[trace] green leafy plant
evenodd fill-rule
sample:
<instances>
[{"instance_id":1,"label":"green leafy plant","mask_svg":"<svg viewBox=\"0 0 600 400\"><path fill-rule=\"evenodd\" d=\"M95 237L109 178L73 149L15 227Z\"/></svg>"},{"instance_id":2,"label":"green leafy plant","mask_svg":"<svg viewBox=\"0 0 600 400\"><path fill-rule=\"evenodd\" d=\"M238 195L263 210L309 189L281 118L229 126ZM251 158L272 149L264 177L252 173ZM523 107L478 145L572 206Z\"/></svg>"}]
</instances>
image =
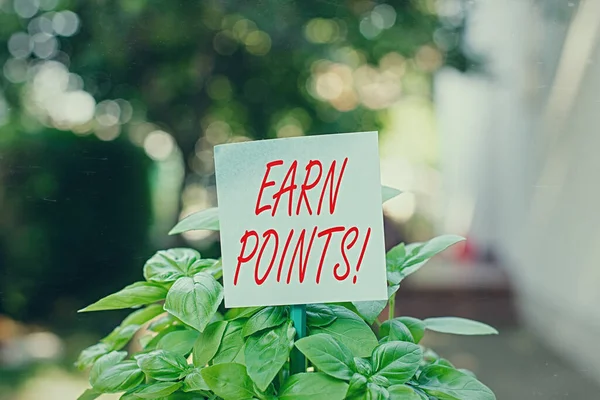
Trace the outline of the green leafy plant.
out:
<instances>
[{"instance_id":1,"label":"green leafy plant","mask_svg":"<svg viewBox=\"0 0 600 400\"><path fill-rule=\"evenodd\" d=\"M453 334L478 335L497 334L495 329L482 323L454 317L420 319L394 315L394 298L402 280L422 267L430 258L463 239L452 235L444 235L424 243L400 244L389 251L386 257L389 301L358 302L341 304L309 304L306 309L308 336L298 339L288 306L224 309L220 260L203 258L196 250L180 248L159 251L145 263L143 270L144 281L137 282L86 307L80 312L131 308L137 308L112 332L98 343L82 351L76 365L82 369L90 368L90 387L79 400L93 400L105 393L122 393L121 400L150 399L186 400L202 399L319 400L353 399L444 400L494 400L496 395L469 371L455 368L451 363L419 344L427 330ZM194 229L218 229L218 212L211 208L184 219L173 229L172 234ZM290 368L291 351L300 351L307 358L307 369L292 375ZM383 187L383 201L399 194L393 189ZM383 323L378 319L387 304L390 313ZM128 352L122 350L131 341L139 351Z\"/></svg>"}]
</instances>

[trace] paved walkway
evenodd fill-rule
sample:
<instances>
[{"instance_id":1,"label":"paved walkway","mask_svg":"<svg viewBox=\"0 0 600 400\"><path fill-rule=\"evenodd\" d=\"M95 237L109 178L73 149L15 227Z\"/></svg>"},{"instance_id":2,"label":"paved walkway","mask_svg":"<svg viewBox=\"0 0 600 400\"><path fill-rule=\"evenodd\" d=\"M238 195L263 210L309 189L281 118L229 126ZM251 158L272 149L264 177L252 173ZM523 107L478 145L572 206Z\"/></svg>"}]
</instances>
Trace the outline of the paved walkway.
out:
<instances>
[{"instance_id":1,"label":"paved walkway","mask_svg":"<svg viewBox=\"0 0 600 400\"><path fill-rule=\"evenodd\" d=\"M423 344L433 347L440 356L447 358L458 367L469 368L496 393L498 400L529 400L533 399L556 400L573 399L577 400L600 399L600 386L586 376L585 371L578 370L576 366L564 362L543 345L530 333L520 328L502 329L500 336L468 337L427 333Z\"/></svg>"}]
</instances>

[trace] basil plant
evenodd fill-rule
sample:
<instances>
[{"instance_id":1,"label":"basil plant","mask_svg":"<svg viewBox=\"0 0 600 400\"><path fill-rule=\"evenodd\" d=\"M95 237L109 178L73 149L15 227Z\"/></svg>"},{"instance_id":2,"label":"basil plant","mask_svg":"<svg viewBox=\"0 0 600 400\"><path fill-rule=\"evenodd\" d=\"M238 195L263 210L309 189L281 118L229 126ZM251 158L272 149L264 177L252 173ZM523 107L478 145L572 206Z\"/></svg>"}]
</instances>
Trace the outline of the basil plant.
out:
<instances>
[{"instance_id":1,"label":"basil plant","mask_svg":"<svg viewBox=\"0 0 600 400\"><path fill-rule=\"evenodd\" d=\"M144 280L131 284L85 308L81 312L122 309L135 309L112 332L98 343L82 351L76 364L79 369L91 368L89 374L90 388L80 396L79 400L93 400L107 393L121 393L120 400L154 399L183 400L217 399L304 400L379 399L408 400L494 400L496 395L469 371L455 368L451 363L419 343L427 330L454 334L477 335L497 334L496 330L480 322L451 317L421 319L394 315L394 299L402 280L422 267L430 258L463 239L457 236L444 235L423 243L399 244L387 253L386 260L389 301L360 302L337 304L311 304L306 307L306 336L298 339L289 306L276 306L223 309L222 265L219 260L203 258L196 250L181 248L159 251L143 265ZM171 233L178 233L193 229L219 229L217 209L210 209L192 215L179 223ZM290 354L301 352L307 359L305 371L290 371ZM387 304L390 308L386 319L379 317ZM390 198L389 189L384 187L384 199Z\"/></svg>"}]
</instances>

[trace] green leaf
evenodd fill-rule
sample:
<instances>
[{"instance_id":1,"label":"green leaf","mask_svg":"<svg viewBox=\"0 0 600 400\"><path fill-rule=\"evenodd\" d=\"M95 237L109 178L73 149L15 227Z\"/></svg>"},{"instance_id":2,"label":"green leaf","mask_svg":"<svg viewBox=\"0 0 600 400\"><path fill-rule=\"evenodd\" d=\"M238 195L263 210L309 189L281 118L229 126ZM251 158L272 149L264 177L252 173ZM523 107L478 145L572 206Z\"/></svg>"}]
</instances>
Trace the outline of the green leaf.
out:
<instances>
[{"instance_id":1,"label":"green leaf","mask_svg":"<svg viewBox=\"0 0 600 400\"><path fill-rule=\"evenodd\" d=\"M98 358L91 370L89 377L90 383L94 386L95 381L109 368L116 365L122 361L127 356L127 352L113 351Z\"/></svg>"},{"instance_id":2,"label":"green leaf","mask_svg":"<svg viewBox=\"0 0 600 400\"><path fill-rule=\"evenodd\" d=\"M449 247L457 243L466 240L463 237L455 235L441 235L411 249L410 257L406 261L404 267L406 268L410 266L427 260L447 249Z\"/></svg>"},{"instance_id":3,"label":"green leaf","mask_svg":"<svg viewBox=\"0 0 600 400\"><path fill-rule=\"evenodd\" d=\"M199 335L198 331L187 329L170 332L161 338L157 345L157 349L162 349L174 353L179 354L185 357L190 353L195 342Z\"/></svg>"},{"instance_id":4,"label":"green leaf","mask_svg":"<svg viewBox=\"0 0 600 400\"><path fill-rule=\"evenodd\" d=\"M310 327L311 334L325 333L331 335L339 342L343 344L350 349L354 356L361 357L366 357L370 356L372 351L378 344L377 339L369 326L357 315L353 312L342 306L336 305L327 305L335 314L337 318L333 323L328 326L322 327Z\"/></svg>"},{"instance_id":5,"label":"green leaf","mask_svg":"<svg viewBox=\"0 0 600 400\"><path fill-rule=\"evenodd\" d=\"M170 230L169 235L177 234L192 230L213 230L217 231L220 229L219 224L218 208L214 207L215 208L209 208L192 214L177 223L175 227Z\"/></svg>"},{"instance_id":6,"label":"green leaf","mask_svg":"<svg viewBox=\"0 0 600 400\"><path fill-rule=\"evenodd\" d=\"M392 285L388 286L387 291L388 295L388 299L395 295L399 289L399 284L395 284L397 285ZM386 303L387 305L387 302Z\"/></svg>"},{"instance_id":7,"label":"green leaf","mask_svg":"<svg viewBox=\"0 0 600 400\"><path fill-rule=\"evenodd\" d=\"M166 297L166 301L164 305L164 309L187 324L201 332L211 320L223 299L223 287L209 274L201 272L196 274L193 278L187 277L182 277L177 280L170 289Z\"/></svg>"},{"instance_id":8,"label":"green leaf","mask_svg":"<svg viewBox=\"0 0 600 400\"><path fill-rule=\"evenodd\" d=\"M133 337L140 327L139 325L128 325L126 326L120 326L116 328L107 336L100 341L108 345L109 345L111 350L119 350L123 348Z\"/></svg>"},{"instance_id":9,"label":"green leaf","mask_svg":"<svg viewBox=\"0 0 600 400\"><path fill-rule=\"evenodd\" d=\"M381 386L374 383L368 383L367 386L366 400L388 400L389 398L389 394L385 388Z\"/></svg>"},{"instance_id":10,"label":"green leaf","mask_svg":"<svg viewBox=\"0 0 600 400\"><path fill-rule=\"evenodd\" d=\"M375 375L385 376L392 384L403 384L413 377L419 366L422 356L422 349L417 345L412 343L396 341L397 342L390 342L379 345L373 352L372 357L372 363L376 372Z\"/></svg>"},{"instance_id":11,"label":"green leaf","mask_svg":"<svg viewBox=\"0 0 600 400\"><path fill-rule=\"evenodd\" d=\"M180 379L185 376L189 368L185 358L183 356L163 350L154 350L154 351L136 356L137 364L148 377L160 381L174 381Z\"/></svg>"},{"instance_id":12,"label":"green leaf","mask_svg":"<svg viewBox=\"0 0 600 400\"><path fill-rule=\"evenodd\" d=\"M133 388L126 392L122 394L119 398L119 400L139 400L139 398L135 396L134 392L139 388L143 387L142 386L138 386L138 387Z\"/></svg>"},{"instance_id":13,"label":"green leaf","mask_svg":"<svg viewBox=\"0 0 600 400\"><path fill-rule=\"evenodd\" d=\"M146 307L139 309L135 311L130 314L122 321L121 326L134 325L143 325L164 312L163 308L161 304L153 304Z\"/></svg>"},{"instance_id":14,"label":"green leaf","mask_svg":"<svg viewBox=\"0 0 600 400\"><path fill-rule=\"evenodd\" d=\"M116 328L107 336L101 340L101 342L107 344L111 350L120 350L130 341L142 325L158 315L164 312L162 305L158 304L154 304L133 312L123 320L120 326Z\"/></svg>"},{"instance_id":15,"label":"green leaf","mask_svg":"<svg viewBox=\"0 0 600 400\"><path fill-rule=\"evenodd\" d=\"M475 373L467 369L461 368L459 368L458 371L459 371L476 379L477 379Z\"/></svg>"},{"instance_id":16,"label":"green leaf","mask_svg":"<svg viewBox=\"0 0 600 400\"><path fill-rule=\"evenodd\" d=\"M282 324L287 320L287 307L266 307L250 317L244 326L243 331L243 336L245 337L265 329L276 327Z\"/></svg>"},{"instance_id":17,"label":"green leaf","mask_svg":"<svg viewBox=\"0 0 600 400\"><path fill-rule=\"evenodd\" d=\"M350 399L354 399L363 398L366 392L367 382L367 378L363 375L359 373L355 373L350 380L346 398Z\"/></svg>"},{"instance_id":18,"label":"green leaf","mask_svg":"<svg viewBox=\"0 0 600 400\"><path fill-rule=\"evenodd\" d=\"M88 389L78 397L77 400L94 400L101 396L103 394L93 389Z\"/></svg>"},{"instance_id":19,"label":"green leaf","mask_svg":"<svg viewBox=\"0 0 600 400\"><path fill-rule=\"evenodd\" d=\"M243 365L232 363L224 363L207 367L201 370L201 374L207 384L214 393L225 400L236 400L251 399L255 397L254 386Z\"/></svg>"},{"instance_id":20,"label":"green leaf","mask_svg":"<svg viewBox=\"0 0 600 400\"><path fill-rule=\"evenodd\" d=\"M139 346L140 346L142 351L147 350L155 349L155 346L151 347L148 346L150 342L154 339L154 335L151 333L144 333L139 337L138 342Z\"/></svg>"},{"instance_id":21,"label":"green leaf","mask_svg":"<svg viewBox=\"0 0 600 400\"><path fill-rule=\"evenodd\" d=\"M370 324L373 324L377 318L388 304L388 300L382 300L380 301L372 301L356 302L352 302L352 305L355 309L358 314L366 321ZM387 287L388 299L395 295L399 288L399 285L393 285Z\"/></svg>"},{"instance_id":22,"label":"green leaf","mask_svg":"<svg viewBox=\"0 0 600 400\"><path fill-rule=\"evenodd\" d=\"M135 390L133 393L136 397L148 399L155 399L162 398L171 394L178 390L182 386L182 382L155 382L148 384L144 385L139 389Z\"/></svg>"},{"instance_id":23,"label":"green leaf","mask_svg":"<svg viewBox=\"0 0 600 400\"><path fill-rule=\"evenodd\" d=\"M440 357L437 353L430 349L425 349L424 353L423 354L423 362L426 364L433 363L437 362L437 361Z\"/></svg>"},{"instance_id":24,"label":"green leaf","mask_svg":"<svg viewBox=\"0 0 600 400\"><path fill-rule=\"evenodd\" d=\"M120 291L103 298L77 312L84 312L121 309L141 306L159 301L165 299L167 292L165 288L159 285L147 282L137 282L120 290Z\"/></svg>"},{"instance_id":25,"label":"green leaf","mask_svg":"<svg viewBox=\"0 0 600 400\"><path fill-rule=\"evenodd\" d=\"M152 282L165 283L173 282L182 277L192 277L197 273L211 268L218 261L213 259L202 259L200 253L195 250L187 248L173 248L173 249L157 251L145 264L143 269L145 279Z\"/></svg>"},{"instance_id":26,"label":"green leaf","mask_svg":"<svg viewBox=\"0 0 600 400\"><path fill-rule=\"evenodd\" d=\"M187 393L182 391L177 391L169 396L168 398L159 400L207 400L205 399L212 400L217 400L219 399L216 395L204 393L192 392Z\"/></svg>"},{"instance_id":27,"label":"green leaf","mask_svg":"<svg viewBox=\"0 0 600 400\"><path fill-rule=\"evenodd\" d=\"M233 320L243 318L248 318L264 308L265 307L248 307L246 308L234 308L230 309L225 313L224 318L226 320Z\"/></svg>"},{"instance_id":28,"label":"green leaf","mask_svg":"<svg viewBox=\"0 0 600 400\"><path fill-rule=\"evenodd\" d=\"M335 321L337 317L333 311L327 306L323 304L308 304L306 308L307 322L307 326L318 327L324 327L329 325Z\"/></svg>"},{"instance_id":29,"label":"green leaf","mask_svg":"<svg viewBox=\"0 0 600 400\"><path fill-rule=\"evenodd\" d=\"M180 322L180 320L170 314L165 312L164 315L149 324L148 328L149 330L157 333ZM164 312L164 309L161 305L161 307Z\"/></svg>"},{"instance_id":30,"label":"green leaf","mask_svg":"<svg viewBox=\"0 0 600 400\"><path fill-rule=\"evenodd\" d=\"M426 326L424 322L419 319L411 317L400 317L396 319L405 325L409 330L413 338L415 343L419 343L424 335Z\"/></svg>"},{"instance_id":31,"label":"green leaf","mask_svg":"<svg viewBox=\"0 0 600 400\"><path fill-rule=\"evenodd\" d=\"M405 276L402 272L402 262L399 264L394 264L388 260L386 263L388 285L394 286L398 287L398 286Z\"/></svg>"},{"instance_id":32,"label":"green leaf","mask_svg":"<svg viewBox=\"0 0 600 400\"><path fill-rule=\"evenodd\" d=\"M98 343L87 348L82 351L79 356L75 364L76 367L81 370L85 369L93 365L96 360L102 356L110 352L111 350L110 346L104 343Z\"/></svg>"},{"instance_id":33,"label":"green leaf","mask_svg":"<svg viewBox=\"0 0 600 400\"><path fill-rule=\"evenodd\" d=\"M222 276L222 260L220 259L216 260L212 259L204 259L205 266L202 267L201 272L205 272L211 274L216 279L220 279Z\"/></svg>"},{"instance_id":34,"label":"green leaf","mask_svg":"<svg viewBox=\"0 0 600 400\"><path fill-rule=\"evenodd\" d=\"M421 400L422 398L412 387L405 385L393 385L389 387L388 386L387 390L390 396L390 400Z\"/></svg>"},{"instance_id":35,"label":"green leaf","mask_svg":"<svg viewBox=\"0 0 600 400\"><path fill-rule=\"evenodd\" d=\"M384 203L389 200L397 196L402 193L400 190L390 187L382 185L381 187L382 195L382 203Z\"/></svg>"},{"instance_id":36,"label":"green leaf","mask_svg":"<svg viewBox=\"0 0 600 400\"><path fill-rule=\"evenodd\" d=\"M221 312L217 311L213 317L210 323L219 321L223 321L225 320L223 314Z\"/></svg>"},{"instance_id":37,"label":"green leaf","mask_svg":"<svg viewBox=\"0 0 600 400\"><path fill-rule=\"evenodd\" d=\"M92 386L94 389L103 393L114 393L128 390L137 386L144 381L144 374L134 361L125 361L118 364L114 365L102 370L101 372L94 380L90 379Z\"/></svg>"},{"instance_id":38,"label":"green leaf","mask_svg":"<svg viewBox=\"0 0 600 400\"><path fill-rule=\"evenodd\" d=\"M355 371L364 376L367 377L371 376L373 372L372 367L370 360L364 358L354 357L353 361L354 363Z\"/></svg>"},{"instance_id":39,"label":"green leaf","mask_svg":"<svg viewBox=\"0 0 600 400\"><path fill-rule=\"evenodd\" d=\"M356 301L352 303L361 317L370 324L373 324L378 317L386 306L388 302L384 300L382 301Z\"/></svg>"},{"instance_id":40,"label":"green leaf","mask_svg":"<svg viewBox=\"0 0 600 400\"><path fill-rule=\"evenodd\" d=\"M456 235L443 235L432 239L427 242L420 244L418 244L411 248L410 256L406 259L402 268L402 275L405 277L415 272L431 258L445 250L449 247L457 243L465 240L464 238Z\"/></svg>"},{"instance_id":41,"label":"green leaf","mask_svg":"<svg viewBox=\"0 0 600 400\"><path fill-rule=\"evenodd\" d=\"M353 368L353 354L348 348L328 334L315 334L296 341L295 345L310 361L321 372L323 372L333 377L344 380L349 380L354 373Z\"/></svg>"},{"instance_id":42,"label":"green leaf","mask_svg":"<svg viewBox=\"0 0 600 400\"><path fill-rule=\"evenodd\" d=\"M373 383L384 388L390 387L391 383L385 376L384 376L377 374L371 376L368 380Z\"/></svg>"},{"instance_id":43,"label":"green leaf","mask_svg":"<svg viewBox=\"0 0 600 400\"><path fill-rule=\"evenodd\" d=\"M388 281L393 285L397 285L407 276L415 272L423 266L430 258L443 251L452 245L465 239L455 235L442 235L424 243L413 243L406 246L402 244L395 247L386 254L386 264Z\"/></svg>"},{"instance_id":44,"label":"green leaf","mask_svg":"<svg viewBox=\"0 0 600 400\"><path fill-rule=\"evenodd\" d=\"M443 358L440 358L436 360L434 364L449 367L455 369L454 365L448 360Z\"/></svg>"},{"instance_id":45,"label":"green leaf","mask_svg":"<svg viewBox=\"0 0 600 400\"><path fill-rule=\"evenodd\" d=\"M201 374L201 368L195 368L185 377L183 385L183 392L196 391L206 391L210 390L204 379Z\"/></svg>"},{"instance_id":46,"label":"green leaf","mask_svg":"<svg viewBox=\"0 0 600 400\"><path fill-rule=\"evenodd\" d=\"M394 270L402 267L406 258L406 248L403 242L390 249L386 254L386 268L389 270Z\"/></svg>"},{"instance_id":47,"label":"green leaf","mask_svg":"<svg viewBox=\"0 0 600 400\"><path fill-rule=\"evenodd\" d=\"M247 368L247 372L256 385L261 391L265 391L272 381L277 375L289 357L290 351L294 343L295 330L291 321L272 330L265 331L261 334L248 337L245 346L244 354Z\"/></svg>"},{"instance_id":48,"label":"green leaf","mask_svg":"<svg viewBox=\"0 0 600 400\"><path fill-rule=\"evenodd\" d=\"M479 322L463 318L455 317L436 317L434 318L428 318L424 320L427 329L438 332L461 335L485 335L498 334L498 331L489 325Z\"/></svg>"},{"instance_id":49,"label":"green leaf","mask_svg":"<svg viewBox=\"0 0 600 400\"><path fill-rule=\"evenodd\" d=\"M416 342L411 332L407 326L397 318L396 319L390 320L383 322L380 328L380 337L388 337L388 341L395 341Z\"/></svg>"},{"instance_id":50,"label":"green leaf","mask_svg":"<svg viewBox=\"0 0 600 400\"><path fill-rule=\"evenodd\" d=\"M349 385L342 381L333 378L323 373L300 373L291 376L287 379L281 388L278 397L279 400L319 400L323 399L330 400L344 400Z\"/></svg>"},{"instance_id":51,"label":"green leaf","mask_svg":"<svg viewBox=\"0 0 600 400\"><path fill-rule=\"evenodd\" d=\"M213 358L217 352L221 344L222 339L228 323L227 321L217 321L208 325L204 331L198 337L193 347L193 362L195 366L200 367L207 365Z\"/></svg>"},{"instance_id":52,"label":"green leaf","mask_svg":"<svg viewBox=\"0 0 600 400\"><path fill-rule=\"evenodd\" d=\"M221 343L216 354L213 359L213 364L230 363L234 362L244 364L244 338L242 332L244 321L242 320L235 320L233 321L229 321L223 335Z\"/></svg>"},{"instance_id":53,"label":"green leaf","mask_svg":"<svg viewBox=\"0 0 600 400\"><path fill-rule=\"evenodd\" d=\"M145 351L156 350L158 343L163 337L172 332L187 329L183 326L179 325L171 325L166 328L158 333L158 334L154 336L149 339L145 339L145 342L140 339L140 343L143 347Z\"/></svg>"},{"instance_id":54,"label":"green leaf","mask_svg":"<svg viewBox=\"0 0 600 400\"><path fill-rule=\"evenodd\" d=\"M428 394L442 400L495 400L496 398L492 391L485 385L469 375L454 369L448 367L436 365L424 367L417 380L420 388Z\"/></svg>"}]
</instances>

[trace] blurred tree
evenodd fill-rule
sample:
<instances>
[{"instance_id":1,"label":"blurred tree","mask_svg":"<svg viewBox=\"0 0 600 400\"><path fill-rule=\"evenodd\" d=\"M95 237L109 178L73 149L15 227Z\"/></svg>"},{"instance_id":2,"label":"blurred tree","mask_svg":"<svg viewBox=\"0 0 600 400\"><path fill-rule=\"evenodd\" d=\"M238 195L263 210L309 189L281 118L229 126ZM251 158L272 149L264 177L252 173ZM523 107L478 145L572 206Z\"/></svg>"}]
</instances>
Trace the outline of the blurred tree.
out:
<instances>
[{"instance_id":1,"label":"blurred tree","mask_svg":"<svg viewBox=\"0 0 600 400\"><path fill-rule=\"evenodd\" d=\"M109 288L119 290L124 281L138 278L135 270L143 262L148 250L146 230L149 223L150 211L147 175L148 159L140 150L126 142L120 144L100 142L92 138L79 138L56 131L48 131L39 137L31 136L21 139L5 151L0 159L0 205L3 211L0 215L0 294L0 313L6 313L21 320L50 322L56 326L69 326L76 317L73 311L105 294Z\"/></svg>"},{"instance_id":2,"label":"blurred tree","mask_svg":"<svg viewBox=\"0 0 600 400\"><path fill-rule=\"evenodd\" d=\"M435 5L443 1L399 0L386 3L364 0L214 0L194 1L122 0L0 0L0 47L0 61L5 75L0 80L0 185L11 189L2 205L3 220L0 252L4 310L28 319L40 303L31 297L43 286L50 299L68 290L74 296L97 295L90 287L107 284L106 259L118 270L125 269L143 251L147 190L144 185L147 167L124 137L160 164L175 153L185 165L186 188L203 188L208 204L214 201L213 145L224 142L319 133L378 129L385 118L385 109L401 97L430 91L430 74L446 62L464 70L469 64L458 46L462 25L459 0L453 9L446 7L441 23ZM63 277L54 283L30 280L38 270ZM183 210L198 207L196 191L183 198ZM111 286L131 280L120 275ZM53 132L49 128L76 132ZM83 257L95 263L86 266Z\"/></svg>"}]
</instances>

